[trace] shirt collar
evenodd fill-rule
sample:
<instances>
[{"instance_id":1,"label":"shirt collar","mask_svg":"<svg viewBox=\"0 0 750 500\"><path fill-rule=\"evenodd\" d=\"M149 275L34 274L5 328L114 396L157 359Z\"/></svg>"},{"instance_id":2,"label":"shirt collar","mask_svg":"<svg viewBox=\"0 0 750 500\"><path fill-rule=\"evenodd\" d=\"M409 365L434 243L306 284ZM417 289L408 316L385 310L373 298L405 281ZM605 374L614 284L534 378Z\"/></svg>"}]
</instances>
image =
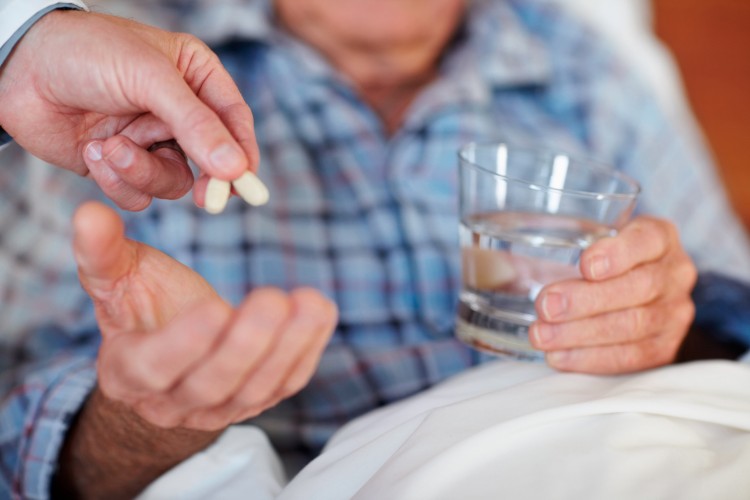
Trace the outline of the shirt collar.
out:
<instances>
[{"instance_id":1,"label":"shirt collar","mask_svg":"<svg viewBox=\"0 0 750 500\"><path fill-rule=\"evenodd\" d=\"M524 22L524 7L511 0L472 0L469 7L465 26L468 33L465 50L457 49L458 58L465 54L471 58L476 70L489 85L495 87L508 87L543 84L547 82L551 76L551 64L549 52L544 43Z\"/></svg>"}]
</instances>

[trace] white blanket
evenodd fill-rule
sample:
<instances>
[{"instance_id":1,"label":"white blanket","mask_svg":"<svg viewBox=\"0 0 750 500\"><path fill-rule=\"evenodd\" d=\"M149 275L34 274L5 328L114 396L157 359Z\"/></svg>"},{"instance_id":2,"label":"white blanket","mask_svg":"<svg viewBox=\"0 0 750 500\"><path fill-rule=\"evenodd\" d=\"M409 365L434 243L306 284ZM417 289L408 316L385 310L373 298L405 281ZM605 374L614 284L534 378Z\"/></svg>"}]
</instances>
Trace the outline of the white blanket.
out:
<instances>
[{"instance_id":1,"label":"white blanket","mask_svg":"<svg viewBox=\"0 0 750 500\"><path fill-rule=\"evenodd\" d=\"M215 496L197 482L195 466L188 477L180 472L202 456L197 456L158 480L143 498L183 498L172 488L188 481L207 498L277 498L282 500L347 499L477 499L498 498L521 499L750 499L750 367L738 363L711 362L674 366L630 376L598 377L554 372L541 364L498 362L472 370L411 399L364 416L340 430L323 452L282 490L282 483L258 476L264 466L255 460L245 460L246 473L211 470L213 477L205 478L221 495ZM231 463L237 454L261 459L270 449L241 450L221 441L202 455L214 454ZM237 428L231 432L259 432L255 429Z\"/></svg>"}]
</instances>

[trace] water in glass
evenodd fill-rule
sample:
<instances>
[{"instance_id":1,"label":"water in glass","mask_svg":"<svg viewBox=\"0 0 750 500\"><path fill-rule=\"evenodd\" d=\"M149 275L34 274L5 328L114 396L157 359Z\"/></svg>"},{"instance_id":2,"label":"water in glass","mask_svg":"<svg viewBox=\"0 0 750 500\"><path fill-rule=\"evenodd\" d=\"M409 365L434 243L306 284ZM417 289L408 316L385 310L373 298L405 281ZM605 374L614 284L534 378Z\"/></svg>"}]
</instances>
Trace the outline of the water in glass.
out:
<instances>
[{"instance_id":1,"label":"water in glass","mask_svg":"<svg viewBox=\"0 0 750 500\"><path fill-rule=\"evenodd\" d=\"M528 328L536 319L534 304L537 294L546 284L572 278L580 278L579 262L582 251L598 239L616 233L612 228L590 220L543 213L496 212L473 215L461 221L460 238L462 253L462 288L459 298L456 333L460 339L478 349L528 359L541 359L544 355L531 347L528 338Z\"/></svg>"}]
</instances>

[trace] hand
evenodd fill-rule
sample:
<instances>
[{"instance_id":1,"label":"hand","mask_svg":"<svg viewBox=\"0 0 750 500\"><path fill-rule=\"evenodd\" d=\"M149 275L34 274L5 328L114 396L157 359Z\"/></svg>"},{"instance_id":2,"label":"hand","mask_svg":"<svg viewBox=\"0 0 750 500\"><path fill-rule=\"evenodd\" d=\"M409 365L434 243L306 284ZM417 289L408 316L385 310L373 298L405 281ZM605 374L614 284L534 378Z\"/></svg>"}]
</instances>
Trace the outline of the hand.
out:
<instances>
[{"instance_id":1,"label":"hand","mask_svg":"<svg viewBox=\"0 0 750 500\"><path fill-rule=\"evenodd\" d=\"M288 294L269 288L254 290L234 312L200 276L157 250L124 238L122 222L112 210L100 204L90 203L79 209L74 220L76 257L83 286L93 299L103 339L98 362L100 390L109 398L124 403L142 418L159 427L216 430L256 415L300 390L308 382L333 331L337 317L335 305L313 289L298 289Z\"/></svg>"},{"instance_id":2,"label":"hand","mask_svg":"<svg viewBox=\"0 0 750 500\"><path fill-rule=\"evenodd\" d=\"M547 364L560 370L607 374L630 372L663 365L673 361L694 317L694 306L690 294L697 278L697 272L692 262L681 246L676 228L670 222L648 217L639 217L624 227L617 236L603 239L590 246L582 255L580 266L583 278L551 284L544 288L537 297L536 306L539 319L529 330L533 347L546 351Z\"/></svg>"},{"instance_id":3,"label":"hand","mask_svg":"<svg viewBox=\"0 0 750 500\"><path fill-rule=\"evenodd\" d=\"M232 181L248 169L257 170L259 155L254 135L252 114L232 80L215 55L203 43L188 35L170 33L120 18L76 11L56 11L45 16L26 34L0 72L0 123L25 149L44 160L83 175L90 174L108 196L124 209L141 210L148 206L153 197L173 199L183 196L193 185L193 175L182 155L171 149L147 150L151 145L174 138L206 175ZM207 178L203 176L194 193L198 204L202 204Z\"/></svg>"}]
</instances>

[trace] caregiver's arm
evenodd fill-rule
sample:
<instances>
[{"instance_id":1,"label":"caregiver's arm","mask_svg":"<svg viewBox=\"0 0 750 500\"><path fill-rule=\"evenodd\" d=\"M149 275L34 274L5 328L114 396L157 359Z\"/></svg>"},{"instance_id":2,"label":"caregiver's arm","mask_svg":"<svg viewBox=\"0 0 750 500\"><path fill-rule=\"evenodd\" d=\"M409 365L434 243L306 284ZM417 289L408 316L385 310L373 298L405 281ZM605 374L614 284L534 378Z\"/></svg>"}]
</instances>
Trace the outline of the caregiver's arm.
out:
<instances>
[{"instance_id":1,"label":"caregiver's arm","mask_svg":"<svg viewBox=\"0 0 750 500\"><path fill-rule=\"evenodd\" d=\"M193 184L192 173L183 158L170 149L147 150L152 144L174 138L206 174L231 181L247 169L257 170L258 152L254 135L252 115L232 80L216 56L206 45L189 35L170 33L120 18L72 10L58 10L47 14L25 33L0 69L0 126L24 148L44 160L83 175L90 174L107 194L124 209L137 210L145 208L153 197L176 198L185 194Z\"/></svg>"},{"instance_id":2,"label":"caregiver's arm","mask_svg":"<svg viewBox=\"0 0 750 500\"><path fill-rule=\"evenodd\" d=\"M98 386L69 432L61 454L55 488L65 498L132 498L167 469L206 446L228 425L255 416L300 390L312 375L336 323L336 306L314 290L303 288L287 293L271 288L254 289L235 310L223 301L199 275L157 250L124 238L122 222L112 210L99 204L89 204L78 210L75 220L75 251L82 285L93 300L102 338L97 364Z\"/></svg>"}]
</instances>

